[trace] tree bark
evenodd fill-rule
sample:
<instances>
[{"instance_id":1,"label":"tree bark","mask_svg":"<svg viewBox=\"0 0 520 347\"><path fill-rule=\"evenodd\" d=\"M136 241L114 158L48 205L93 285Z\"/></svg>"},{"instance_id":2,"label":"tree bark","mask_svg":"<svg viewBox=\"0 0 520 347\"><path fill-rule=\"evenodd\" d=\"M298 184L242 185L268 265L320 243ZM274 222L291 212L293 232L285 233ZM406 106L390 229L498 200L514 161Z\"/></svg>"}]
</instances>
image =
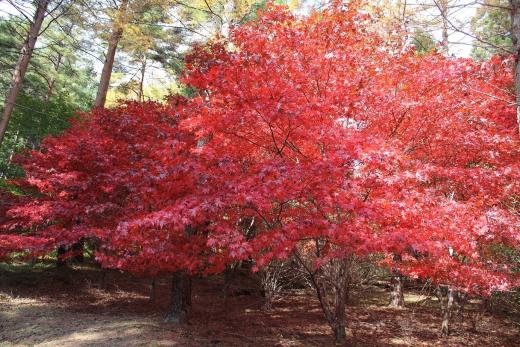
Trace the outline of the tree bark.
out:
<instances>
[{"instance_id":1,"label":"tree bark","mask_svg":"<svg viewBox=\"0 0 520 347\"><path fill-rule=\"evenodd\" d=\"M333 329L335 339L335 343L339 345L344 345L346 342L346 320L343 313L342 317L338 317L338 321L334 323L332 327ZM344 305L342 309L345 309Z\"/></svg>"},{"instance_id":2,"label":"tree bark","mask_svg":"<svg viewBox=\"0 0 520 347\"><path fill-rule=\"evenodd\" d=\"M400 307L398 308L404 307L403 281L403 279L401 275L395 274L397 275L392 276L391 282L392 286L391 298L390 305L392 307Z\"/></svg>"},{"instance_id":3,"label":"tree bark","mask_svg":"<svg viewBox=\"0 0 520 347\"><path fill-rule=\"evenodd\" d=\"M46 104L49 102L53 94L56 80L56 78L54 75L48 85L48 89L44 100ZM58 53L57 61L54 65L54 70L56 74L57 74L61 66L61 64L63 56L61 53Z\"/></svg>"},{"instance_id":4,"label":"tree bark","mask_svg":"<svg viewBox=\"0 0 520 347\"><path fill-rule=\"evenodd\" d=\"M56 265L59 269L59 267L63 267L67 265L66 261L63 256L67 253L67 247L62 245L57 248L57 260Z\"/></svg>"},{"instance_id":5,"label":"tree bark","mask_svg":"<svg viewBox=\"0 0 520 347\"><path fill-rule=\"evenodd\" d=\"M293 251L294 256L307 274L311 284L315 291L323 313L334 335L336 344L343 345L347 342L346 328L347 324L346 313L346 306L352 282L351 269L353 259L348 258L342 259L332 259L317 268L315 266L315 260L320 258L323 244L319 239L315 239L315 247L316 258L307 257L301 256L298 250Z\"/></svg>"},{"instance_id":6,"label":"tree bark","mask_svg":"<svg viewBox=\"0 0 520 347\"><path fill-rule=\"evenodd\" d=\"M341 345L345 344L346 340L346 317L345 312L346 308L347 294L346 286L343 286L343 281L334 281L337 287L334 289L328 288L322 283L313 281L313 286L314 286L323 312L328 323L334 335L336 344Z\"/></svg>"},{"instance_id":7,"label":"tree bark","mask_svg":"<svg viewBox=\"0 0 520 347\"><path fill-rule=\"evenodd\" d=\"M164 320L164 322L176 324L182 324L186 322L188 311L191 306L191 278L183 272L176 272L172 274L172 279L170 295L171 298L170 309Z\"/></svg>"},{"instance_id":8,"label":"tree bark","mask_svg":"<svg viewBox=\"0 0 520 347\"><path fill-rule=\"evenodd\" d=\"M442 0L438 2L439 11L440 10L441 11L442 29L442 42L441 40L442 48L442 53L447 56L449 53L449 38L448 27L449 29L448 16L449 4L447 0Z\"/></svg>"},{"instance_id":9,"label":"tree bark","mask_svg":"<svg viewBox=\"0 0 520 347\"><path fill-rule=\"evenodd\" d=\"M156 295L156 278L152 278L151 284L150 287L149 302L151 303L155 303Z\"/></svg>"},{"instance_id":10,"label":"tree bark","mask_svg":"<svg viewBox=\"0 0 520 347\"><path fill-rule=\"evenodd\" d=\"M14 108L17 97L21 89L22 85L30 60L32 56L37 39L39 35L40 31L50 0L39 0L37 4L37 8L30 26L28 35L21 49L19 58L12 75L10 87L5 100L4 108L0 122L0 145L2 144L9 121Z\"/></svg>"},{"instance_id":11,"label":"tree bark","mask_svg":"<svg viewBox=\"0 0 520 347\"><path fill-rule=\"evenodd\" d=\"M520 68L519 64L520 52L520 0L510 0L511 10L510 14L511 16L511 33L513 44L515 54L516 52L515 63L515 74L514 79L515 83L516 109L518 131L520 135Z\"/></svg>"},{"instance_id":12,"label":"tree bark","mask_svg":"<svg viewBox=\"0 0 520 347\"><path fill-rule=\"evenodd\" d=\"M83 263L84 261L84 240L81 240L75 243L70 247L73 254L73 256L72 260L75 262L79 263Z\"/></svg>"},{"instance_id":13,"label":"tree bark","mask_svg":"<svg viewBox=\"0 0 520 347\"><path fill-rule=\"evenodd\" d=\"M223 14L221 18L221 33L222 37L227 38L225 39L229 38L231 28L232 24L232 17L233 13L235 10L235 2L233 1L227 1L224 5Z\"/></svg>"},{"instance_id":14,"label":"tree bark","mask_svg":"<svg viewBox=\"0 0 520 347\"><path fill-rule=\"evenodd\" d=\"M450 286L438 286L438 295L441 308L442 319L441 330L441 336L448 336L450 332L449 325L454 298L454 292Z\"/></svg>"},{"instance_id":15,"label":"tree bark","mask_svg":"<svg viewBox=\"0 0 520 347\"><path fill-rule=\"evenodd\" d=\"M315 278L311 279L314 286L324 314L334 334L336 344L341 345L346 344L346 317L345 313L349 287L348 278L348 264L347 260L337 260L330 263L331 269L326 279L318 280ZM331 286L326 283L330 281L334 284Z\"/></svg>"},{"instance_id":16,"label":"tree bark","mask_svg":"<svg viewBox=\"0 0 520 347\"><path fill-rule=\"evenodd\" d=\"M234 270L234 265L228 265L224 271L224 282L222 290L222 296L223 294L225 300L227 300L228 296L232 293L230 293L230 288L233 280L234 274L235 268Z\"/></svg>"},{"instance_id":17,"label":"tree bark","mask_svg":"<svg viewBox=\"0 0 520 347\"><path fill-rule=\"evenodd\" d=\"M8 162L9 166L12 162L16 149L17 141L18 141L19 131L16 131L14 138L13 145L11 152L9 156Z\"/></svg>"},{"instance_id":18,"label":"tree bark","mask_svg":"<svg viewBox=\"0 0 520 347\"><path fill-rule=\"evenodd\" d=\"M144 56L141 67L141 77L139 86L138 97L138 101L140 102L144 101L144 82L146 67L147 62L147 58L148 57Z\"/></svg>"},{"instance_id":19,"label":"tree bark","mask_svg":"<svg viewBox=\"0 0 520 347\"><path fill-rule=\"evenodd\" d=\"M123 34L124 24L129 0L122 0L121 4L119 8L117 17L114 23L111 36L109 40L105 59L95 100L94 107L104 107L114 63L117 46Z\"/></svg>"}]
</instances>

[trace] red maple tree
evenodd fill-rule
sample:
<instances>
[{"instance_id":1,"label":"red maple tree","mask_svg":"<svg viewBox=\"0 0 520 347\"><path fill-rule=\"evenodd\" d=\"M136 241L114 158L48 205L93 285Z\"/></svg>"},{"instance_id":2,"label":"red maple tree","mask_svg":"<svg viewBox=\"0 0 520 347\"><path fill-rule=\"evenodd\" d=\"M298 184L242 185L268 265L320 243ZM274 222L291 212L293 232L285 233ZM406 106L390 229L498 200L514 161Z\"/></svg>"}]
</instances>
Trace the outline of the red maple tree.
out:
<instances>
[{"instance_id":1,"label":"red maple tree","mask_svg":"<svg viewBox=\"0 0 520 347\"><path fill-rule=\"evenodd\" d=\"M146 249L147 239L154 237L160 238L163 248L167 247L162 232L140 228L140 234L132 234L130 239L125 232L125 222L158 209L190 191L190 180L184 180L186 167L180 167L178 163L184 163L183 154L193 141L192 135L178 129L177 125L181 117L184 99L176 99L165 105L153 103L129 103L111 110L96 110L91 113L82 115L64 135L45 139L40 151L33 151L17 159L26 172L26 177L15 182L21 188L39 193L34 199L26 198L22 201L9 207L4 228L11 230L23 230L37 236L53 241L54 246L69 246L81 240L96 240L98 247L97 259L106 267L119 268L138 273L155 274L164 271L172 271L177 267L184 268L193 262L182 257L175 239L170 240L177 253L176 261L169 261ZM194 235L188 245L195 247ZM169 192L167 198L163 191Z\"/></svg>"},{"instance_id":2,"label":"red maple tree","mask_svg":"<svg viewBox=\"0 0 520 347\"><path fill-rule=\"evenodd\" d=\"M346 6L338 5L300 20L280 8L272 7L256 22L241 27L233 33L232 44L217 43L196 50L187 63L186 83L207 93L191 101L198 110L181 124L197 134L204 145L198 150L199 160L205 167L204 190L198 190L189 198L199 202L189 210L198 219L210 220L208 242L237 260L253 257L258 266L294 254L302 260L301 243L312 243L314 264L307 264L327 319L339 340L344 339L344 289L339 289L346 279L346 259L378 253L400 254L403 260L392 265L410 276L428 278L473 293L483 294L506 289L517 283L511 273L510 260L492 253L492 247L518 247L519 234L518 204L520 151L515 126L510 61L495 58L483 64L466 59L447 58L437 54L417 55L398 40L386 42L373 30L372 19L354 2ZM332 265L338 286L328 288L318 274L326 264ZM244 230L243 219L258 221L253 230ZM334 299L325 299L329 288Z\"/></svg>"}]
</instances>

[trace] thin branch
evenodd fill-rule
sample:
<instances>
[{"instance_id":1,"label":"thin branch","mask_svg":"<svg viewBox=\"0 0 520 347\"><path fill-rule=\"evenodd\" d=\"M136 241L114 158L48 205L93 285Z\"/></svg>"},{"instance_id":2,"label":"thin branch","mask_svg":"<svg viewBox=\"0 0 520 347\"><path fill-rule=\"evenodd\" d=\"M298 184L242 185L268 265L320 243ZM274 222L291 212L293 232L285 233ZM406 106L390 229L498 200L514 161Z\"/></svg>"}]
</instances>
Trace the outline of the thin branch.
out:
<instances>
[{"instance_id":1,"label":"thin branch","mask_svg":"<svg viewBox=\"0 0 520 347\"><path fill-rule=\"evenodd\" d=\"M463 84L463 86L475 92L489 97L506 103L510 106L516 106L517 104L516 102L512 102L508 100L504 99L501 98L494 95L477 90L465 84Z\"/></svg>"},{"instance_id":2,"label":"thin branch","mask_svg":"<svg viewBox=\"0 0 520 347\"><path fill-rule=\"evenodd\" d=\"M210 12L214 15L220 19L221 25L223 25L224 21L224 19L219 15L212 10L214 9L212 9L207 1L208 0L204 0L205 3Z\"/></svg>"},{"instance_id":3,"label":"thin branch","mask_svg":"<svg viewBox=\"0 0 520 347\"><path fill-rule=\"evenodd\" d=\"M14 1L10 0L6 0L12 7L16 9L18 13L19 13L31 24L33 23L31 18L27 15L26 14Z\"/></svg>"},{"instance_id":4,"label":"thin branch","mask_svg":"<svg viewBox=\"0 0 520 347\"><path fill-rule=\"evenodd\" d=\"M477 36L467 32L459 28L453 24L453 23L444 12L441 6L438 2L437 0L433 0L433 1L437 7L445 21L451 26L451 29L474 39L482 43L503 51L509 54L513 54L513 52L505 48L492 43L485 40Z\"/></svg>"},{"instance_id":5,"label":"thin branch","mask_svg":"<svg viewBox=\"0 0 520 347\"><path fill-rule=\"evenodd\" d=\"M513 8L506 6L499 5L484 3L476 1L475 1L475 5L476 4L487 7L503 9L504 10L510 11Z\"/></svg>"}]
</instances>

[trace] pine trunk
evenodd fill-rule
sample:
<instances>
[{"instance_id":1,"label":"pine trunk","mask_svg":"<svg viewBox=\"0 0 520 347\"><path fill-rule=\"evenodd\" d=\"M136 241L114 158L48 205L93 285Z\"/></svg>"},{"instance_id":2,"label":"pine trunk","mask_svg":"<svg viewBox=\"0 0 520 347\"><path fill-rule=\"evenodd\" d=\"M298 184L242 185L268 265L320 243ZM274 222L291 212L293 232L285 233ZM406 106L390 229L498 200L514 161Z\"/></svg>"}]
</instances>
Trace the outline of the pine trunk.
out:
<instances>
[{"instance_id":1,"label":"pine trunk","mask_svg":"<svg viewBox=\"0 0 520 347\"><path fill-rule=\"evenodd\" d=\"M144 101L144 82L147 60L146 55L143 59L141 67L141 77L139 86L138 97L138 101L140 102Z\"/></svg>"},{"instance_id":2,"label":"pine trunk","mask_svg":"<svg viewBox=\"0 0 520 347\"><path fill-rule=\"evenodd\" d=\"M104 107L109 87L110 80L114 64L117 47L123 33L123 24L125 20L128 3L128 0L122 0L121 4L119 8L118 16L114 24L113 30L108 45L106 56L103 67L94 105L94 107Z\"/></svg>"},{"instance_id":3,"label":"pine trunk","mask_svg":"<svg viewBox=\"0 0 520 347\"><path fill-rule=\"evenodd\" d=\"M448 30L449 26L449 18L448 20L449 12L448 14L449 6L449 2L445 0L443 0L438 2L439 10L441 11L442 27L442 42L441 40L442 48L442 53L447 56L449 53L449 34Z\"/></svg>"},{"instance_id":4,"label":"pine trunk","mask_svg":"<svg viewBox=\"0 0 520 347\"><path fill-rule=\"evenodd\" d=\"M49 83L48 85L48 89L44 99L46 104L48 104L53 94L56 81L56 77L53 77ZM55 69L55 73L57 74L61 66L62 59L63 57L61 53L59 53L58 56L57 61L54 65Z\"/></svg>"},{"instance_id":5,"label":"pine trunk","mask_svg":"<svg viewBox=\"0 0 520 347\"><path fill-rule=\"evenodd\" d=\"M9 90L5 100L4 108L0 122L0 146L3 141L8 124L15 105L17 97L21 89L25 74L32 56L34 49L50 0L40 0L37 4L37 8L32 22L30 26L28 35L22 47L18 61L14 69Z\"/></svg>"},{"instance_id":6,"label":"pine trunk","mask_svg":"<svg viewBox=\"0 0 520 347\"><path fill-rule=\"evenodd\" d=\"M8 162L9 166L12 162L16 149L16 147L18 139L19 132L18 130L15 134L13 144L13 148L12 146L11 152L9 156Z\"/></svg>"}]
</instances>

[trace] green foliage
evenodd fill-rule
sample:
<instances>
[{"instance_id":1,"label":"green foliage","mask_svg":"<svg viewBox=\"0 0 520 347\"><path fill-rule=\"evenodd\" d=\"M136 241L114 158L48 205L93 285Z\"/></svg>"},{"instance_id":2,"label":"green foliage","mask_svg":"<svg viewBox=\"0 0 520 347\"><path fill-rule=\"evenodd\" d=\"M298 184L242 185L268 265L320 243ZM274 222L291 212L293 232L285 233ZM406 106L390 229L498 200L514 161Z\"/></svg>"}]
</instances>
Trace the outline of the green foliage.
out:
<instances>
[{"instance_id":1,"label":"green foliage","mask_svg":"<svg viewBox=\"0 0 520 347\"><path fill-rule=\"evenodd\" d=\"M490 6L483 5L478 9L476 14L471 21L471 26L473 33L482 41L475 40L475 45L472 50L472 57L477 60L484 60L493 55L504 55L513 51L512 47L512 38L510 30L511 26L511 19L507 8L509 5L509 0L485 0L484 3Z\"/></svg>"},{"instance_id":2,"label":"green foliage","mask_svg":"<svg viewBox=\"0 0 520 347\"><path fill-rule=\"evenodd\" d=\"M38 270L49 270L55 268L56 257L55 253L47 255L41 260L40 258L38 262L34 261L28 261L24 258L24 254L18 254L14 255L15 261L9 262L4 262L0 263L0 271L5 272L10 272L23 273L30 272Z\"/></svg>"},{"instance_id":3,"label":"green foliage","mask_svg":"<svg viewBox=\"0 0 520 347\"><path fill-rule=\"evenodd\" d=\"M257 15L258 10L264 8L267 2L266 0L230 0L226 1L212 0L194 0L189 2L189 6L183 6L179 7L180 13L184 21L193 28L211 36L212 32L218 32L221 28L225 21L229 21L233 25L239 25L255 19ZM284 4L291 4L295 2L294 0L288 0L286 1L277 1L277 3Z\"/></svg>"},{"instance_id":4,"label":"green foliage","mask_svg":"<svg viewBox=\"0 0 520 347\"><path fill-rule=\"evenodd\" d=\"M428 33L421 30L417 30L413 38L413 42L411 43L415 46L417 54L424 54L429 53L436 50L436 43L433 37L429 34Z\"/></svg>"},{"instance_id":5,"label":"green foliage","mask_svg":"<svg viewBox=\"0 0 520 347\"><path fill-rule=\"evenodd\" d=\"M134 8L131 19L125 24L122 38L119 44L120 51L118 69L120 73L114 81L115 88L111 92L108 99L109 104L119 99L145 99L145 93L147 98L157 99L157 95L164 95L174 82L169 77L178 74L182 68L182 57L177 51L182 42L184 33L179 31L173 24L174 20L171 15L171 6L168 2L147 0L141 3L139 8ZM144 85L150 70L159 68L164 69L163 73L169 81L150 88Z\"/></svg>"},{"instance_id":6,"label":"green foliage","mask_svg":"<svg viewBox=\"0 0 520 347\"><path fill-rule=\"evenodd\" d=\"M39 40L24 81L22 90L16 101L16 105L9 124L4 141L0 148L0 178L7 178L20 176L24 173L20 168L12 164L12 159L16 153L27 148L37 149L42 138L48 135L58 135L69 126L68 120L75 115L77 111L85 111L90 108L95 90L95 82L93 78L93 68L81 57L80 53L67 44L77 27L71 23L66 23L59 27L50 27ZM5 48L6 53L0 57L0 89L4 94L8 89L13 68L18 58L23 36L14 33L22 33L26 26L20 18L12 17L0 22L0 47Z\"/></svg>"}]
</instances>

